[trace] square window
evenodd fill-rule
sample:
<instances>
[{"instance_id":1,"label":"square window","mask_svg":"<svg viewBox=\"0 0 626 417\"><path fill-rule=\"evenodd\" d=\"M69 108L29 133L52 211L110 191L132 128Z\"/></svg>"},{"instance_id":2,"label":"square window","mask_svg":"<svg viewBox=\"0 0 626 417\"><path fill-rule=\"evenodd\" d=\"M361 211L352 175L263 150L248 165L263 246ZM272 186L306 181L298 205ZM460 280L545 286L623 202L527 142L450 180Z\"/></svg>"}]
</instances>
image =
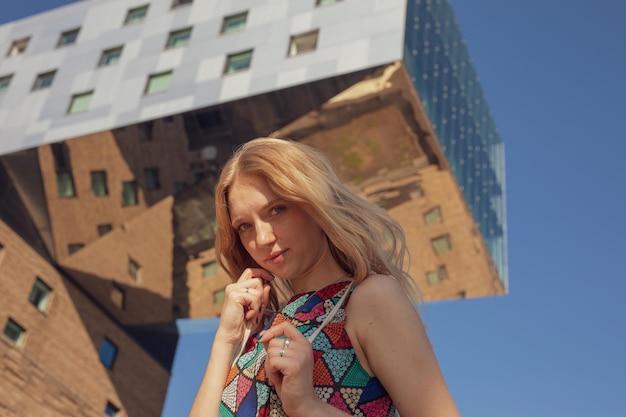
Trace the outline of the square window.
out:
<instances>
[{"instance_id":1,"label":"square window","mask_svg":"<svg viewBox=\"0 0 626 417\"><path fill-rule=\"evenodd\" d=\"M122 192L122 206L132 206L138 204L137 191L137 181L128 181L123 183Z\"/></svg>"},{"instance_id":2,"label":"square window","mask_svg":"<svg viewBox=\"0 0 626 417\"><path fill-rule=\"evenodd\" d=\"M127 14L124 24L127 25L140 22L144 20L147 15L148 10L150 5L145 5L136 8L130 9Z\"/></svg>"},{"instance_id":3,"label":"square window","mask_svg":"<svg viewBox=\"0 0 626 417\"><path fill-rule=\"evenodd\" d=\"M7 57L14 57L19 55L25 52L25 51L30 39L30 37L26 38L24 38L13 42L7 53Z\"/></svg>"},{"instance_id":4,"label":"square window","mask_svg":"<svg viewBox=\"0 0 626 417\"><path fill-rule=\"evenodd\" d=\"M169 71L164 73L154 74L149 76L144 93L145 95L149 95L164 92L168 90L171 80L172 75L173 71Z\"/></svg>"},{"instance_id":5,"label":"square window","mask_svg":"<svg viewBox=\"0 0 626 417\"><path fill-rule=\"evenodd\" d=\"M137 282L139 282L140 276L140 271L141 267L140 264L133 259L129 257L128 270L129 273L132 278Z\"/></svg>"},{"instance_id":6,"label":"square window","mask_svg":"<svg viewBox=\"0 0 626 417\"><path fill-rule=\"evenodd\" d=\"M188 44L191 36L192 28L187 28L175 31L170 32L166 45L166 48L172 48L177 47L184 46Z\"/></svg>"},{"instance_id":7,"label":"square window","mask_svg":"<svg viewBox=\"0 0 626 417\"><path fill-rule=\"evenodd\" d=\"M225 289L219 289L221 290L214 291L213 294L213 300L214 304L220 304L224 302L225 294Z\"/></svg>"},{"instance_id":8,"label":"square window","mask_svg":"<svg viewBox=\"0 0 626 417\"><path fill-rule=\"evenodd\" d=\"M142 143L148 142L152 141L153 125L154 125L153 121L148 121L150 122L145 122L137 125L138 134L139 142Z\"/></svg>"},{"instance_id":9,"label":"square window","mask_svg":"<svg viewBox=\"0 0 626 417\"><path fill-rule=\"evenodd\" d=\"M57 180L58 196L62 198L71 198L76 196L74 189L73 178L71 172L67 171L57 172Z\"/></svg>"},{"instance_id":10,"label":"square window","mask_svg":"<svg viewBox=\"0 0 626 417\"><path fill-rule=\"evenodd\" d=\"M40 279L36 278L35 282L32 289L29 297L29 301L36 306L39 311L46 312L51 296L52 289Z\"/></svg>"},{"instance_id":11,"label":"square window","mask_svg":"<svg viewBox=\"0 0 626 417\"><path fill-rule=\"evenodd\" d=\"M117 346L112 343L108 338L104 338L102 344L100 348L99 355L100 360L107 368L112 369L118 350Z\"/></svg>"},{"instance_id":12,"label":"square window","mask_svg":"<svg viewBox=\"0 0 626 417\"><path fill-rule=\"evenodd\" d=\"M432 239L431 242L432 246L435 252L435 253L440 254L448 252L451 250L451 245L449 237L449 235L445 235Z\"/></svg>"},{"instance_id":13,"label":"square window","mask_svg":"<svg viewBox=\"0 0 626 417\"><path fill-rule=\"evenodd\" d=\"M338 2L342 0L316 0L316 6L320 6L324 5L333 4Z\"/></svg>"},{"instance_id":14,"label":"square window","mask_svg":"<svg viewBox=\"0 0 626 417\"><path fill-rule=\"evenodd\" d=\"M119 62L123 49L123 45L118 47L109 49L103 51L100 59L98 65L99 67L112 65Z\"/></svg>"},{"instance_id":15,"label":"square window","mask_svg":"<svg viewBox=\"0 0 626 417\"><path fill-rule=\"evenodd\" d=\"M84 247L84 244L82 243L73 243L68 245L68 254L70 255L78 251Z\"/></svg>"},{"instance_id":16,"label":"square window","mask_svg":"<svg viewBox=\"0 0 626 417\"><path fill-rule=\"evenodd\" d=\"M242 52L233 54L227 56L224 74L229 74L248 69L251 65L253 50L250 50Z\"/></svg>"},{"instance_id":17,"label":"square window","mask_svg":"<svg viewBox=\"0 0 626 417\"><path fill-rule=\"evenodd\" d=\"M105 235L106 234L112 230L112 225L110 224L101 224L97 226L98 235L101 236Z\"/></svg>"},{"instance_id":18,"label":"square window","mask_svg":"<svg viewBox=\"0 0 626 417\"><path fill-rule=\"evenodd\" d=\"M76 43L80 29L81 28L77 28L62 33L59 38L59 40L57 44L57 48L67 46Z\"/></svg>"},{"instance_id":19,"label":"square window","mask_svg":"<svg viewBox=\"0 0 626 417\"><path fill-rule=\"evenodd\" d=\"M0 77L0 93L1 93L7 90L11 82L13 75L14 74L9 74L11 75L8 75Z\"/></svg>"},{"instance_id":20,"label":"square window","mask_svg":"<svg viewBox=\"0 0 626 417\"><path fill-rule=\"evenodd\" d=\"M317 42L319 33L319 30L316 30L297 35L291 37L289 49L288 54L289 57L299 55L306 52L310 52L315 50L317 46Z\"/></svg>"},{"instance_id":21,"label":"square window","mask_svg":"<svg viewBox=\"0 0 626 417\"><path fill-rule=\"evenodd\" d=\"M34 83L32 89L33 91L42 89L50 87L52 84L56 73L56 69L55 71L51 71L37 75Z\"/></svg>"},{"instance_id":22,"label":"square window","mask_svg":"<svg viewBox=\"0 0 626 417\"><path fill-rule=\"evenodd\" d=\"M159 179L159 168L144 168L144 180L145 186L147 190L153 190L160 189L161 187Z\"/></svg>"},{"instance_id":23,"label":"square window","mask_svg":"<svg viewBox=\"0 0 626 417\"><path fill-rule=\"evenodd\" d=\"M441 211L439 206L433 208L424 214L424 220L426 225L431 225L441 223Z\"/></svg>"},{"instance_id":24,"label":"square window","mask_svg":"<svg viewBox=\"0 0 626 417\"><path fill-rule=\"evenodd\" d=\"M217 271L217 262L213 261L214 262L210 262L202 264L202 277L204 278L216 275Z\"/></svg>"},{"instance_id":25,"label":"square window","mask_svg":"<svg viewBox=\"0 0 626 417\"><path fill-rule=\"evenodd\" d=\"M13 341L17 346L21 346L24 341L25 329L18 324L13 320L9 318L5 326L4 335Z\"/></svg>"},{"instance_id":26,"label":"square window","mask_svg":"<svg viewBox=\"0 0 626 417\"><path fill-rule=\"evenodd\" d=\"M125 307L125 302L126 292L123 287L114 282L112 282L113 287L110 296L112 303L122 311Z\"/></svg>"},{"instance_id":27,"label":"square window","mask_svg":"<svg viewBox=\"0 0 626 417\"><path fill-rule=\"evenodd\" d=\"M221 34L236 32L244 29L247 23L248 11L240 13L233 15L224 17L221 30Z\"/></svg>"},{"instance_id":28,"label":"square window","mask_svg":"<svg viewBox=\"0 0 626 417\"><path fill-rule=\"evenodd\" d=\"M429 285L436 285L440 282L444 280L448 279L448 274L446 268L442 265L436 270L427 272L427 278Z\"/></svg>"},{"instance_id":29,"label":"square window","mask_svg":"<svg viewBox=\"0 0 626 417\"><path fill-rule=\"evenodd\" d=\"M90 91L84 93L76 94L72 96L69 107L68 106L67 114L73 114L88 111L90 103L93 96L94 91Z\"/></svg>"},{"instance_id":30,"label":"square window","mask_svg":"<svg viewBox=\"0 0 626 417\"><path fill-rule=\"evenodd\" d=\"M108 195L107 178L106 171L91 171L91 187L93 192L95 196L104 196Z\"/></svg>"},{"instance_id":31,"label":"square window","mask_svg":"<svg viewBox=\"0 0 626 417\"><path fill-rule=\"evenodd\" d=\"M106 416L114 417L118 417L120 414L120 409L109 402L107 402L104 412Z\"/></svg>"},{"instance_id":32,"label":"square window","mask_svg":"<svg viewBox=\"0 0 626 417\"><path fill-rule=\"evenodd\" d=\"M175 194L177 194L183 191L188 187L186 183L184 182L174 182L174 190Z\"/></svg>"},{"instance_id":33,"label":"square window","mask_svg":"<svg viewBox=\"0 0 626 417\"><path fill-rule=\"evenodd\" d=\"M172 8L180 7L180 6L192 4L193 2L193 0L174 0L172 4Z\"/></svg>"}]
</instances>

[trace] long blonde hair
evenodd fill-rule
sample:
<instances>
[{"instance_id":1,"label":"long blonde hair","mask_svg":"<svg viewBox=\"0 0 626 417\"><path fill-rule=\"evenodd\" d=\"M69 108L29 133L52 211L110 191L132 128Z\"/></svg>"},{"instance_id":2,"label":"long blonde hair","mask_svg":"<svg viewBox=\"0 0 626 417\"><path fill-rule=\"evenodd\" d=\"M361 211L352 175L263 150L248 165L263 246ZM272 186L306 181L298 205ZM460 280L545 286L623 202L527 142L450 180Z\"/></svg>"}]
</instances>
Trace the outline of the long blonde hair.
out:
<instances>
[{"instance_id":1,"label":"long blonde hair","mask_svg":"<svg viewBox=\"0 0 626 417\"><path fill-rule=\"evenodd\" d=\"M231 226L228 205L228 191L239 176L257 176L264 179L275 194L300 206L321 228L326 234L331 252L334 258L345 271L351 273L357 285L372 272L389 275L399 281L411 299L417 301L419 292L414 281L408 273L409 254L404 233L400 225L383 209L362 199L351 191L340 181L328 159L319 151L307 145L294 141L272 138L258 138L245 143L238 148L224 167L216 186L215 197L217 229L216 244L217 261L232 279L237 279L246 268L258 266L243 246L238 236Z\"/></svg>"}]
</instances>

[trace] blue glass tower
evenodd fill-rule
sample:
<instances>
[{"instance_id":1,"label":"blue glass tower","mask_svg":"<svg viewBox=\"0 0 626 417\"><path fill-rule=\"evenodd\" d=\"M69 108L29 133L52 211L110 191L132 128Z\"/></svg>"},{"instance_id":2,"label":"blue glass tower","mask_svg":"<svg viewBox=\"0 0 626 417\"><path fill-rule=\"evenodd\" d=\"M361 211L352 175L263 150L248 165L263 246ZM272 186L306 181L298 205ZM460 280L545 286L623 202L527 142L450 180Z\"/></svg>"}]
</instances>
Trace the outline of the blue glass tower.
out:
<instances>
[{"instance_id":1,"label":"blue glass tower","mask_svg":"<svg viewBox=\"0 0 626 417\"><path fill-rule=\"evenodd\" d=\"M505 169L504 148L458 25L454 16L450 0L407 0L407 8L403 59L453 172L457 180L489 251L500 278L508 290L508 281L506 244Z\"/></svg>"}]
</instances>

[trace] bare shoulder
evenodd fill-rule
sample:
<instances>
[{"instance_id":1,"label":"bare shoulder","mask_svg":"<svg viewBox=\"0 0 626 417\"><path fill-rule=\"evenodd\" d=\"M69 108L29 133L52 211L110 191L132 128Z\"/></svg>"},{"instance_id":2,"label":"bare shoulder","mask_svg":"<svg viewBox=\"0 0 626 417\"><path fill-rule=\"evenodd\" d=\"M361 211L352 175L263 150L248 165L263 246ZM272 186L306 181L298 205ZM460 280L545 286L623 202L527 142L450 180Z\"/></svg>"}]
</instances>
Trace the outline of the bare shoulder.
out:
<instances>
[{"instance_id":1,"label":"bare shoulder","mask_svg":"<svg viewBox=\"0 0 626 417\"><path fill-rule=\"evenodd\" d=\"M412 304L401 285L396 279L387 275L373 274L365 278L362 282L357 285L352 294L350 304L354 303L356 307L363 307L367 309L386 307L400 303L406 306L413 308Z\"/></svg>"}]
</instances>

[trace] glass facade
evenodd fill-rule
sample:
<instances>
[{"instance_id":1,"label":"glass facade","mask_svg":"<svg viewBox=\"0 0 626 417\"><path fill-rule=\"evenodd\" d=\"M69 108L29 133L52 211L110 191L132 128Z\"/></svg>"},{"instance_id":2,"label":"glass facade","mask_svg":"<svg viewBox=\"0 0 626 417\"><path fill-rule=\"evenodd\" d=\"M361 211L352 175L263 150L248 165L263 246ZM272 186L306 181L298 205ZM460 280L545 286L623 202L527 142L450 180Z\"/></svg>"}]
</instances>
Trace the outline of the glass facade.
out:
<instances>
[{"instance_id":1,"label":"glass facade","mask_svg":"<svg viewBox=\"0 0 626 417\"><path fill-rule=\"evenodd\" d=\"M405 42L403 59L453 172L487 246L503 284L508 288L506 244L505 177L504 146L500 138L463 38L457 23L449 0L408 0L407 5Z\"/></svg>"}]
</instances>

